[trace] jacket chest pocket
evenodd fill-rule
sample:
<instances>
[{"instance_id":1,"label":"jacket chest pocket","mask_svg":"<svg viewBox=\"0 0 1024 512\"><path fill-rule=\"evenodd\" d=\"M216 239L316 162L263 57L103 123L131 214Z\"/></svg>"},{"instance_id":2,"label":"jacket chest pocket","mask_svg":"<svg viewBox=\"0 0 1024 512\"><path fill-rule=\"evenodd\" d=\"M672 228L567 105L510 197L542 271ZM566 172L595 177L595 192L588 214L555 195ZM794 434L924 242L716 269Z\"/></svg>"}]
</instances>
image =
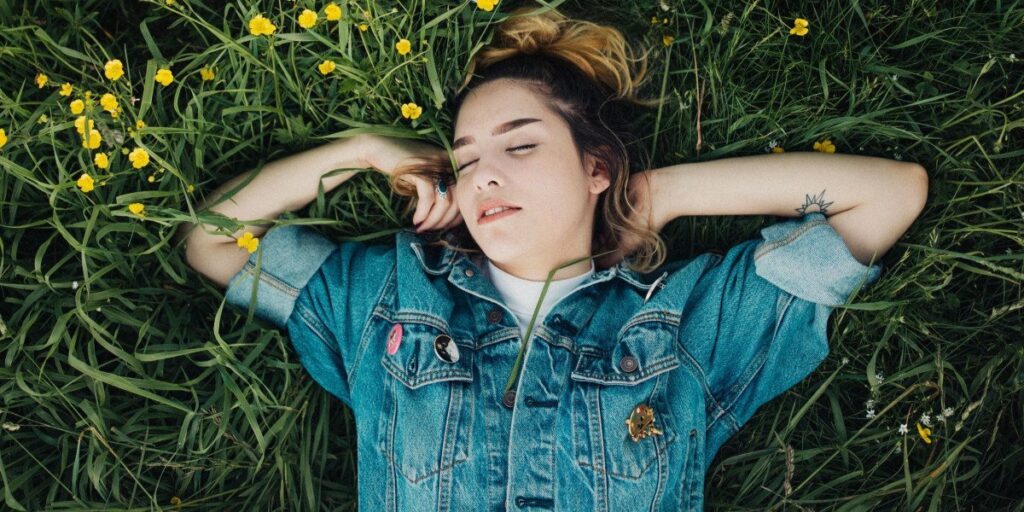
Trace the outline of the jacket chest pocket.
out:
<instances>
[{"instance_id":1,"label":"jacket chest pocket","mask_svg":"<svg viewBox=\"0 0 1024 512\"><path fill-rule=\"evenodd\" d=\"M380 362L390 377L385 379L378 434L378 448L410 483L418 484L469 459L473 404L472 384L474 351L465 345L459 344L446 332L432 324L404 322L385 322L387 339Z\"/></svg>"},{"instance_id":2,"label":"jacket chest pocket","mask_svg":"<svg viewBox=\"0 0 1024 512\"><path fill-rule=\"evenodd\" d=\"M648 321L631 326L608 350L598 353L583 349L572 373L572 403L573 439L577 463L597 473L604 473L624 479L637 480L659 466L658 462L667 456L667 448L677 438L667 398L666 385L671 371L680 365L674 342L676 329L672 323L660 321Z\"/></svg>"}]
</instances>

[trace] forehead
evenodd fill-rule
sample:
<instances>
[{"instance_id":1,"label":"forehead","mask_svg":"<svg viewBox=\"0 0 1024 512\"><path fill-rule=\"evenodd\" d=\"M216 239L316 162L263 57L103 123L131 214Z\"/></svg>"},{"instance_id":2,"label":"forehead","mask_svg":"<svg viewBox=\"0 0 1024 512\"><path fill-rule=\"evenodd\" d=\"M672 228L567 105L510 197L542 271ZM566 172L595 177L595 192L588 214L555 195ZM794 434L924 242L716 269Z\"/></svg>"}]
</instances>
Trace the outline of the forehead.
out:
<instances>
[{"instance_id":1,"label":"forehead","mask_svg":"<svg viewBox=\"0 0 1024 512\"><path fill-rule=\"evenodd\" d=\"M479 86L470 92L461 106L455 122L455 140L469 135L476 139L489 133L496 126L504 122L520 118L537 118L543 120L537 125L545 125L556 119L535 92L511 80L499 79Z\"/></svg>"}]
</instances>

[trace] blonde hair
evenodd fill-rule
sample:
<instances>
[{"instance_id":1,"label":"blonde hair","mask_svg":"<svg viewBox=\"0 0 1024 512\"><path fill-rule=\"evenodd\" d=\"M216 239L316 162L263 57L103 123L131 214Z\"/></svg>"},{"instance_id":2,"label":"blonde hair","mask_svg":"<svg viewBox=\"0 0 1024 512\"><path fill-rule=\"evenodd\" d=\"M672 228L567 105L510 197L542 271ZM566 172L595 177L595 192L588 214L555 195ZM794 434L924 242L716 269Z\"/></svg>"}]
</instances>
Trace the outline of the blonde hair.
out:
<instances>
[{"instance_id":1,"label":"blonde hair","mask_svg":"<svg viewBox=\"0 0 1024 512\"><path fill-rule=\"evenodd\" d=\"M454 121L468 92L484 83L502 78L512 79L536 92L550 109L567 121L581 159L586 152L592 154L607 166L611 183L598 199L591 248L592 255L615 250L626 237L638 240L635 248L625 256L629 268L642 273L653 271L666 260L666 246L659 234L648 226L646 220L632 219L631 214L637 211L629 197L630 164L641 159L640 169L648 168L649 158L642 153L633 131L626 123L637 118L631 109L657 105L660 100L642 100L635 96L645 77L647 53L635 60L629 45L618 29L580 20L570 20L554 9L522 7L514 11L497 28L495 41L475 54L469 64L466 76L449 108ZM446 155L431 159L423 158L395 169L390 178L391 185L399 195L417 197L415 186L399 178L407 174L454 183L455 170L452 162ZM475 253L482 252L463 223L428 244L447 246L457 251ZM624 138L639 152L639 159L631 159ZM631 62L639 62L641 67L635 77L631 70ZM642 180L641 185L649 187L649 180Z\"/></svg>"}]
</instances>

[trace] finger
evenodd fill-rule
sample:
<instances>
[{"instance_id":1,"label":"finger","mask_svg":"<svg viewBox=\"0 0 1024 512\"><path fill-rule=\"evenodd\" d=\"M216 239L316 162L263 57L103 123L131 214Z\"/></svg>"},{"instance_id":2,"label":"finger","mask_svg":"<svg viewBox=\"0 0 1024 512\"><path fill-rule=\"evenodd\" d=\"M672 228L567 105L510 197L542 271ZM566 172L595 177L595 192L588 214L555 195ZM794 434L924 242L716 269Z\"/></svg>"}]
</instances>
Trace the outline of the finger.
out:
<instances>
[{"instance_id":1,"label":"finger","mask_svg":"<svg viewBox=\"0 0 1024 512\"><path fill-rule=\"evenodd\" d=\"M443 217L438 221L438 229L444 230L448 228L459 212L457 205L453 205L455 204L449 206Z\"/></svg>"},{"instance_id":2,"label":"finger","mask_svg":"<svg viewBox=\"0 0 1024 512\"><path fill-rule=\"evenodd\" d=\"M438 224L438 221L443 217L450 207L447 200L436 197L436 199L426 218L420 226L420 229L431 229Z\"/></svg>"},{"instance_id":3,"label":"finger","mask_svg":"<svg viewBox=\"0 0 1024 512\"><path fill-rule=\"evenodd\" d=\"M451 229L457 227L463 220L460 212L456 208L456 216L445 226L445 230Z\"/></svg>"},{"instance_id":4,"label":"finger","mask_svg":"<svg viewBox=\"0 0 1024 512\"><path fill-rule=\"evenodd\" d=\"M459 215L459 205L449 205L442 216L437 222L437 225L441 226L445 226L454 219L455 219L456 215Z\"/></svg>"},{"instance_id":5,"label":"finger","mask_svg":"<svg viewBox=\"0 0 1024 512\"><path fill-rule=\"evenodd\" d=\"M414 224L419 224L426 216L433 205L433 188L431 184L422 179L414 179L417 190L418 197L417 206L412 220Z\"/></svg>"}]
</instances>

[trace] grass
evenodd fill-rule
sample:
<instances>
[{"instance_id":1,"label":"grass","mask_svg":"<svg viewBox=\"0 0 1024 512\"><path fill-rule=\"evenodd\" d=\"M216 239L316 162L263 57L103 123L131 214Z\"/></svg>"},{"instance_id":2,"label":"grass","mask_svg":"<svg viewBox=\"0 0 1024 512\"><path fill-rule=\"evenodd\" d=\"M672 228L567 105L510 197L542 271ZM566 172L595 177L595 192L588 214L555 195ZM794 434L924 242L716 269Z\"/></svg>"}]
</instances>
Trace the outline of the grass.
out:
<instances>
[{"instance_id":1,"label":"grass","mask_svg":"<svg viewBox=\"0 0 1024 512\"><path fill-rule=\"evenodd\" d=\"M223 304L223 291L193 271L171 239L178 224L198 219L233 233L237 221L194 210L206 192L261 163L350 134L368 132L438 141L450 134L451 122L439 108L458 83L470 52L484 44L511 4L488 14L465 2L343 3L344 19L303 31L294 20L303 6L322 11L323 3L162 1L0 2L0 124L9 139L0 150L0 422L0 477L6 510L160 509L355 510L355 433L351 412L308 379L284 335ZM816 373L762 409L719 453L707 474L706 499L709 510L1024 510L1024 331L1022 315L1024 169L1024 6L1019 2L804 3L673 2L667 11L651 0L627 4L602 0L553 4L566 13L617 26L640 47L654 46L647 97L663 91L670 101L646 115L642 137L657 166L766 152L773 140L788 151L809 151L814 142L830 137L838 151L916 161L931 174L929 206L885 259L887 273L851 307L833 312L830 355ZM390 191L382 175L364 172L295 215L326 221L317 228L339 239L371 239L410 223L411 204ZM727 248L779 219L758 217L679 218L664 230L672 259ZM117 120L97 109L92 115L104 136L100 149L83 149L68 104L85 90L114 93L122 110ZM260 11L279 27L273 38L248 35L247 20ZM126 77L113 83L103 77L103 63L113 57L124 61ZM135 170L120 149L147 148L150 164ZM398 108L411 100L424 107L424 116L410 123ZM176 80L167 88L154 82L156 69L170 65ZM804 38L787 34L796 16L810 20ZM924 413L933 423L930 445L915 430ZM95 191L83 192L75 183L83 171L95 177ZM315 69L326 54L339 64L328 78ZM399 37L411 39L413 51L403 58L393 50ZM92 159L99 150L110 154L110 168L98 169ZM126 210L136 201L145 205L145 219ZM58 95L63 81L75 85L71 98ZM202 67L213 66L215 80L201 81ZM33 82L40 71L50 78L42 89ZM369 9L367 32L355 27ZM138 118L147 126L128 134Z\"/></svg>"}]
</instances>

